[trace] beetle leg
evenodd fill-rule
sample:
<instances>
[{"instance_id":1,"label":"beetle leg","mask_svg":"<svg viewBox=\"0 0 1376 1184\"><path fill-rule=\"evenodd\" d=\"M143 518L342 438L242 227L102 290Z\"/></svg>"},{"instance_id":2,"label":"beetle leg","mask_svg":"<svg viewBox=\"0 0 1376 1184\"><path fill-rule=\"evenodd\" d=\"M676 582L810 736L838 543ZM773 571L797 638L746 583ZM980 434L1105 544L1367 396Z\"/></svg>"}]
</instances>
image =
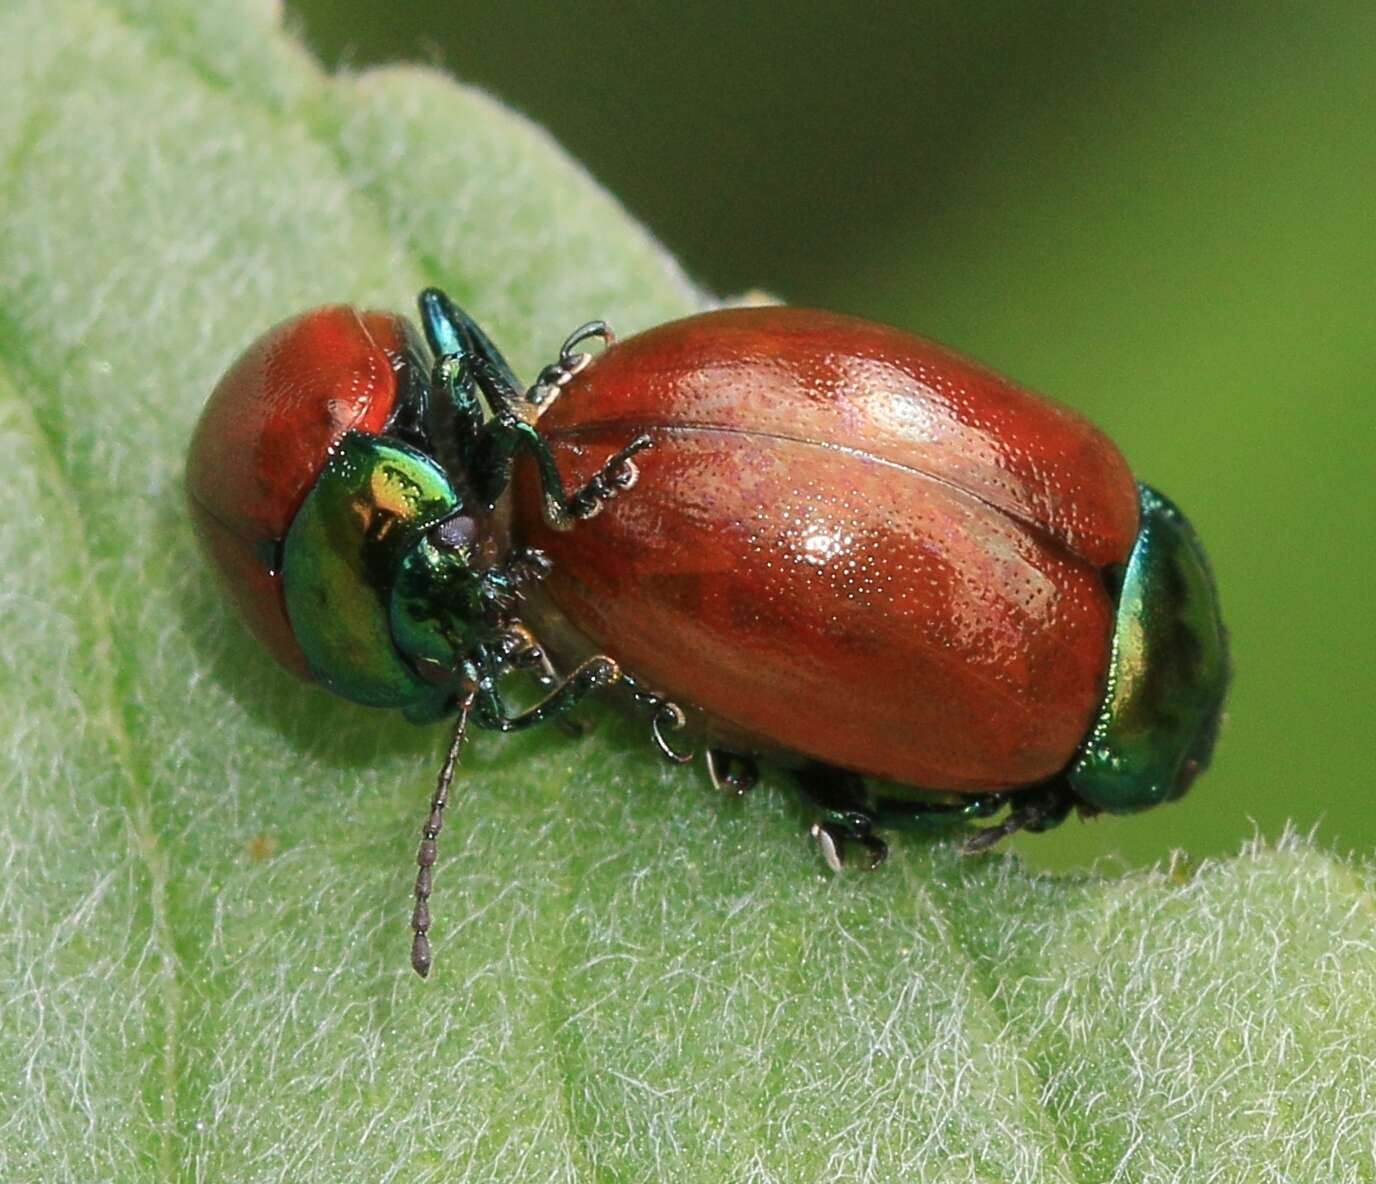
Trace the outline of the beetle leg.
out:
<instances>
[{"instance_id":1,"label":"beetle leg","mask_svg":"<svg viewBox=\"0 0 1376 1184\"><path fill-rule=\"evenodd\" d=\"M804 795L822 809L823 817L810 827L810 835L817 843L824 860L831 869L838 872L849 863L846 847L858 844L865 852L862 867L868 870L878 867L887 856L887 844L874 834L876 819L869 806L864 780L856 774L822 763L812 763L796 771L796 776Z\"/></svg>"},{"instance_id":2,"label":"beetle leg","mask_svg":"<svg viewBox=\"0 0 1376 1184\"><path fill-rule=\"evenodd\" d=\"M558 673L547 653L530 629L517 619L513 619L508 622L501 644L502 659L515 668L530 674L542 688L551 688L559 682Z\"/></svg>"},{"instance_id":3,"label":"beetle leg","mask_svg":"<svg viewBox=\"0 0 1376 1184\"><path fill-rule=\"evenodd\" d=\"M650 438L642 433L612 456L582 488L569 497L547 444L527 415L553 391L563 386L591 360L591 355L576 350L582 342L599 337L609 346L615 337L604 321L591 321L575 330L564 342L557 361L543 370L535 385L522 395L512 369L480 327L437 288L423 290L418 301L425 335L436 360L432 387L447 392L456 422L452 431L431 431L436 440L457 437L460 458L483 500L493 505L508 486L515 456L524 450L536 463L545 500L545 516L552 526L566 530L574 520L593 516L610 497L634 484L637 473L630 457L650 445ZM485 398L492 416L485 419L477 391Z\"/></svg>"},{"instance_id":4,"label":"beetle leg","mask_svg":"<svg viewBox=\"0 0 1376 1184\"><path fill-rule=\"evenodd\" d=\"M851 844L857 844L865 850L864 870L873 870L883 863L888 853L887 844L872 833L872 820L863 813L848 813L831 819L815 822L810 829L811 836L817 843L824 860L832 871L839 873L851 863L846 848Z\"/></svg>"},{"instance_id":5,"label":"beetle leg","mask_svg":"<svg viewBox=\"0 0 1376 1184\"><path fill-rule=\"evenodd\" d=\"M638 478L638 469L630 457L652 445L653 441L647 433L640 433L608 459L592 478L569 499L568 510L574 518L585 520L599 513L606 501L633 487Z\"/></svg>"},{"instance_id":6,"label":"beetle leg","mask_svg":"<svg viewBox=\"0 0 1376 1184\"><path fill-rule=\"evenodd\" d=\"M427 428L438 457L445 466L457 472L467 469L471 464L485 425L486 417L475 386L473 369L470 359L459 353L448 353L438 356L431 374L431 390L442 393L446 398L429 400L427 411ZM443 455L447 449L457 455Z\"/></svg>"},{"instance_id":7,"label":"beetle leg","mask_svg":"<svg viewBox=\"0 0 1376 1184\"><path fill-rule=\"evenodd\" d=\"M633 677L623 673L621 683L631 692L635 704L650 713L652 739L663 757L672 763L681 765L690 763L694 758L693 752L683 752L675 748L667 738L666 733L681 730L686 726L687 718L681 707L668 699L662 694L649 688Z\"/></svg>"},{"instance_id":8,"label":"beetle leg","mask_svg":"<svg viewBox=\"0 0 1376 1184\"><path fill-rule=\"evenodd\" d=\"M666 731L678 731L686 725L686 718L682 710L676 703L664 701L655 709L651 719L651 728L652 738L660 753L670 762L676 764L688 764L693 758L693 752L685 753L678 751L666 737Z\"/></svg>"},{"instance_id":9,"label":"beetle leg","mask_svg":"<svg viewBox=\"0 0 1376 1184\"><path fill-rule=\"evenodd\" d=\"M1011 809L1006 818L997 825L979 829L962 844L960 849L963 854L975 854L986 850L1005 838L1024 829L1034 833L1044 831L1060 824L1068 815L1076 799L1069 787L1060 781L1017 791L1009 795Z\"/></svg>"},{"instance_id":10,"label":"beetle leg","mask_svg":"<svg viewBox=\"0 0 1376 1184\"><path fill-rule=\"evenodd\" d=\"M531 709L514 716L508 714L496 685L495 675L489 672L480 680L474 711L476 724L487 729L506 733L522 730L562 716L588 695L617 682L621 677L620 668L610 658L600 655L586 659L544 699Z\"/></svg>"},{"instance_id":11,"label":"beetle leg","mask_svg":"<svg viewBox=\"0 0 1376 1184\"><path fill-rule=\"evenodd\" d=\"M523 597L527 587L545 578L552 569L552 564L544 553L536 549L521 547L512 551L505 564L482 573L479 583L479 592L486 620L500 630L508 630L514 609Z\"/></svg>"},{"instance_id":12,"label":"beetle leg","mask_svg":"<svg viewBox=\"0 0 1376 1184\"><path fill-rule=\"evenodd\" d=\"M433 355L438 359L450 354L471 361L490 400L495 392L487 390L489 386L496 388L496 396L500 401L515 398L519 390L519 385L509 364L478 324L436 287L421 291L418 301L423 329Z\"/></svg>"},{"instance_id":13,"label":"beetle leg","mask_svg":"<svg viewBox=\"0 0 1376 1184\"><path fill-rule=\"evenodd\" d=\"M653 443L647 433L640 434L611 456L586 484L570 496L566 491L561 474L545 440L534 425L509 408L502 408L485 424L475 445L470 472L484 501L493 505L509 484L516 454L523 452L535 462L543 494L545 518L553 528L568 530L576 520L593 516L606 500L634 484L638 472L630 458Z\"/></svg>"},{"instance_id":14,"label":"beetle leg","mask_svg":"<svg viewBox=\"0 0 1376 1184\"><path fill-rule=\"evenodd\" d=\"M518 547L513 549L500 569L504 582L510 590L518 596L523 593L526 587L544 580L553 569L553 565L545 553L535 548L527 547Z\"/></svg>"},{"instance_id":15,"label":"beetle leg","mask_svg":"<svg viewBox=\"0 0 1376 1184\"><path fill-rule=\"evenodd\" d=\"M521 621L512 619L508 625L503 641L504 655L514 668L524 671L532 676L539 686L547 690L560 684L560 676L547 652L531 631ZM576 739L583 735L584 729L580 722L567 715L559 715L554 722L568 737Z\"/></svg>"},{"instance_id":16,"label":"beetle leg","mask_svg":"<svg viewBox=\"0 0 1376 1184\"><path fill-rule=\"evenodd\" d=\"M455 420L454 431L465 466L482 499L493 505L509 483L514 455L524 447L536 460L546 497L546 513L553 525L566 525L569 515L562 481L542 437L520 409L521 391L512 369L478 324L437 288L427 288L418 297L424 333L436 360L433 378L434 388L448 392ZM479 389L487 404L490 418L485 413L478 396ZM450 433L434 432L438 439L448 438Z\"/></svg>"},{"instance_id":17,"label":"beetle leg","mask_svg":"<svg viewBox=\"0 0 1376 1184\"><path fill-rule=\"evenodd\" d=\"M710 746L706 750L706 765L713 787L721 793L735 797L745 796L759 781L759 770L754 758L748 755Z\"/></svg>"}]
</instances>

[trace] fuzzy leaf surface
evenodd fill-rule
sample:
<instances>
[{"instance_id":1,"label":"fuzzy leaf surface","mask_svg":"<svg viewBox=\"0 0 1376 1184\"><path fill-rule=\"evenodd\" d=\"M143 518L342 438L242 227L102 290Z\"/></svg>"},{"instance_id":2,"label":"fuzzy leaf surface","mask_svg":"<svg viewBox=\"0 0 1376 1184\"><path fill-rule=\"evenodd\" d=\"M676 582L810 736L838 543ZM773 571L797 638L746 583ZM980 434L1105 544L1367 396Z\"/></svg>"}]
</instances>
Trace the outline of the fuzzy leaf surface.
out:
<instances>
[{"instance_id":1,"label":"fuzzy leaf surface","mask_svg":"<svg viewBox=\"0 0 1376 1184\"><path fill-rule=\"evenodd\" d=\"M473 311L528 376L581 320L601 315L624 333L692 310L704 301L653 241L541 132L492 100L425 69L326 77L281 30L271 3L16 1L1 10L0 463L17 497L0 533L0 698L7 724L0 821L0 1177L7 1181L1036 1181L1369 1181L1376 1166L1376 947L1369 873L1290 839L1217 864L1125 876L1032 877L1012 859L960 860L945 843L904 839L879 875L830 879L801 840L807 816L780 781L737 807L715 802L697 779L657 765L640 727L604 716L582 744L555 734L480 740L468 750L437 886L436 972L422 984L405 964L411 863L442 735L343 704L278 672L231 619L195 550L179 487L186 441L205 394L232 357L267 325L308 305L339 300L406 310L422 285L441 284Z\"/></svg>"}]
</instances>

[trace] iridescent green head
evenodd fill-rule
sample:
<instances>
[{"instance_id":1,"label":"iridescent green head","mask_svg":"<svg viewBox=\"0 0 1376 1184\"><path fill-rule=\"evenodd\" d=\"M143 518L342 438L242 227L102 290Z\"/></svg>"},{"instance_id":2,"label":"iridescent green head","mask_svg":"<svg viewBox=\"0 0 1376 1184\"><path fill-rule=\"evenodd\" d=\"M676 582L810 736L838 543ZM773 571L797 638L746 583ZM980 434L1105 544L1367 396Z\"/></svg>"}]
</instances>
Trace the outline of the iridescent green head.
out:
<instances>
[{"instance_id":1,"label":"iridescent green head","mask_svg":"<svg viewBox=\"0 0 1376 1184\"><path fill-rule=\"evenodd\" d=\"M1191 525L1171 502L1146 485L1140 485L1140 531L1122 576L1106 693L1090 732L1065 777L1086 806L1113 813L1135 812L1180 797L1210 762L1220 726L1230 672L1226 631L1221 621L1217 590L1207 558Z\"/></svg>"},{"instance_id":2,"label":"iridescent green head","mask_svg":"<svg viewBox=\"0 0 1376 1184\"><path fill-rule=\"evenodd\" d=\"M464 658L475 645L496 637L488 602L496 576L491 569L498 556L491 517L470 502L432 458L398 440L352 432L342 439L292 524L284 545L284 593L292 627L315 677L338 695L366 705L399 708L418 721L448 712Z\"/></svg>"}]
</instances>

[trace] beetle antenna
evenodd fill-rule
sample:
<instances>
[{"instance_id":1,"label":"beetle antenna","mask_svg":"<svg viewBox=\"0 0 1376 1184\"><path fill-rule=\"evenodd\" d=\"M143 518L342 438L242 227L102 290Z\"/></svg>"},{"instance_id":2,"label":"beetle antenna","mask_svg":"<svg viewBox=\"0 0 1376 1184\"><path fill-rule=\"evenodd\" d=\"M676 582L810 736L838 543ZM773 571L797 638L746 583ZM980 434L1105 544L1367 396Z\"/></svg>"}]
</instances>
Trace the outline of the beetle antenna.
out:
<instances>
[{"instance_id":1,"label":"beetle antenna","mask_svg":"<svg viewBox=\"0 0 1376 1184\"><path fill-rule=\"evenodd\" d=\"M431 949L428 934L431 921L429 902L432 889L433 867L436 861L438 836L443 826L443 813L448 804L450 790L466 734L469 715L476 696L476 686L470 684L458 703L458 714L447 755L438 777L417 855L418 872L414 890L415 904L411 924L414 934L411 953L411 966L422 978L427 977L432 964Z\"/></svg>"}]
</instances>

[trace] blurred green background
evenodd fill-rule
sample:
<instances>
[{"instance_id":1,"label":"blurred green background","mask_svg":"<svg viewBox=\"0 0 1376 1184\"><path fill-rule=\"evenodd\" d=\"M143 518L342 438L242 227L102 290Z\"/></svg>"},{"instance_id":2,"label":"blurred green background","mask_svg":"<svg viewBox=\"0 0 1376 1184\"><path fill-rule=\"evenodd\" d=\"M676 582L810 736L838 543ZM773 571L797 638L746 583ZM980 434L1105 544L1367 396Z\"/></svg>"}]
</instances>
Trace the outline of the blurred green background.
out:
<instances>
[{"instance_id":1,"label":"blurred green background","mask_svg":"<svg viewBox=\"0 0 1376 1184\"><path fill-rule=\"evenodd\" d=\"M1255 833L1276 838L1288 818L1338 849L1376 850L1372 787L1376 637L1371 614L1376 423L1372 355L1376 342L1376 4L942 3L852 6L741 0L731 6L686 6L666 0L604 7L447 0L288 0L288 12L323 61L359 67L394 60L433 62L491 91L544 125L670 247L705 287L724 295L759 286L788 300L867 315L940 339L1088 413L1118 441L1138 472L1185 507L1212 551L1233 637L1237 679L1216 766L1183 803L1145 816L1077 825L1021 843L1033 863L1064 868L1110 854L1135 866L1181 846L1195 856L1230 852Z\"/></svg>"}]
</instances>

